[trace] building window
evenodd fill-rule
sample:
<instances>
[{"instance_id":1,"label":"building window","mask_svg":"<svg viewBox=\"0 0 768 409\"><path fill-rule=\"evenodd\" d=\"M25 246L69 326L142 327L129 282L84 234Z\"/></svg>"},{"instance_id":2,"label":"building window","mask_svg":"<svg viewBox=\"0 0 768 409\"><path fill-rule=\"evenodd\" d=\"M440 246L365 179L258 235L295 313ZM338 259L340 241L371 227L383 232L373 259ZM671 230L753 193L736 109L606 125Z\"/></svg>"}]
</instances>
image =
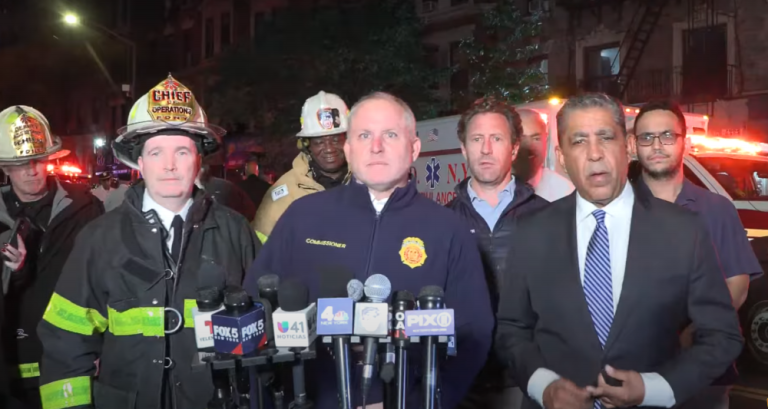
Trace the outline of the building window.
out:
<instances>
[{"instance_id":1,"label":"building window","mask_svg":"<svg viewBox=\"0 0 768 409\"><path fill-rule=\"evenodd\" d=\"M591 47L584 50L584 59L585 63L584 72L584 87L586 91L595 92L604 92L609 93L609 88L615 81L616 74L618 76L620 65L620 45L614 44Z\"/></svg>"},{"instance_id":2,"label":"building window","mask_svg":"<svg viewBox=\"0 0 768 409\"><path fill-rule=\"evenodd\" d=\"M549 11L550 7L549 0L528 0L528 9L529 13L545 13Z\"/></svg>"},{"instance_id":3,"label":"building window","mask_svg":"<svg viewBox=\"0 0 768 409\"><path fill-rule=\"evenodd\" d=\"M690 100L712 100L727 96L729 88L730 76L728 63L727 42L727 24L723 24L715 26L698 28L683 31L683 53L682 84L681 97Z\"/></svg>"},{"instance_id":4,"label":"building window","mask_svg":"<svg viewBox=\"0 0 768 409\"><path fill-rule=\"evenodd\" d=\"M214 40L214 18L208 18L205 20L204 31L204 58L208 59L213 57L215 49Z\"/></svg>"},{"instance_id":5,"label":"building window","mask_svg":"<svg viewBox=\"0 0 768 409\"><path fill-rule=\"evenodd\" d=\"M422 13L430 13L436 11L438 7L438 1L436 0L422 0Z\"/></svg>"},{"instance_id":6,"label":"building window","mask_svg":"<svg viewBox=\"0 0 768 409\"><path fill-rule=\"evenodd\" d=\"M228 49L231 44L231 31L232 27L231 22L231 14L229 12L221 14L220 35L220 47L222 51Z\"/></svg>"},{"instance_id":7,"label":"building window","mask_svg":"<svg viewBox=\"0 0 768 409\"><path fill-rule=\"evenodd\" d=\"M425 44L422 48L425 61L428 66L433 69L436 69L440 67L440 63L439 54L440 50L439 46L432 44ZM440 86L439 82L435 81L430 85L430 89L437 90Z\"/></svg>"},{"instance_id":8,"label":"building window","mask_svg":"<svg viewBox=\"0 0 768 409\"><path fill-rule=\"evenodd\" d=\"M469 3L469 0L451 0L451 6L457 6Z\"/></svg>"},{"instance_id":9,"label":"building window","mask_svg":"<svg viewBox=\"0 0 768 409\"><path fill-rule=\"evenodd\" d=\"M253 33L253 37L256 38L261 30L263 30L263 27L265 19L265 13L263 12L256 12L253 16L253 27L252 31Z\"/></svg>"},{"instance_id":10,"label":"building window","mask_svg":"<svg viewBox=\"0 0 768 409\"><path fill-rule=\"evenodd\" d=\"M190 68L193 64L192 38L192 29L187 29L183 31L182 68Z\"/></svg>"},{"instance_id":11,"label":"building window","mask_svg":"<svg viewBox=\"0 0 768 409\"><path fill-rule=\"evenodd\" d=\"M450 44L450 62L451 66L456 67L456 71L451 75L450 84L451 100L454 109L459 110L463 109L464 105L466 91L469 89L469 73L463 60L463 56L460 50L460 41L455 41Z\"/></svg>"}]
</instances>

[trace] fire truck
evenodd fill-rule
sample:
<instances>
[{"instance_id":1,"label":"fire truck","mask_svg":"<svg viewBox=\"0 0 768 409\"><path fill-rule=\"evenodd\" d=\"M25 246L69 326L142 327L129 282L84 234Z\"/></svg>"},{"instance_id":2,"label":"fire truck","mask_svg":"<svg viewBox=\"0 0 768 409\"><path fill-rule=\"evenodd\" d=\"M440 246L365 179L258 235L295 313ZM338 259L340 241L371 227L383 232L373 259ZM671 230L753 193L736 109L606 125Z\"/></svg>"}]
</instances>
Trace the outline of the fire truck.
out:
<instances>
[{"instance_id":1,"label":"fire truck","mask_svg":"<svg viewBox=\"0 0 768 409\"><path fill-rule=\"evenodd\" d=\"M736 208L752 245L764 270L768 267L768 144L754 143L736 139L720 138L707 136L708 116L685 112L688 136L686 140L688 152L684 158L684 176L693 183L731 200ZM462 154L456 132L459 116L451 116L418 122L417 127L418 135L422 142L422 150L411 170L421 194L441 204L445 205L455 198L455 186L471 174ZM746 341L743 357L747 358L743 362L768 367L768 278L762 277L751 283L749 295L739 314ZM555 117L565 100L553 99L522 104L516 107L531 109L539 113L547 125L549 136L545 166L567 177L557 160L554 153L557 142ZM625 106L624 110L628 129L632 129L639 107Z\"/></svg>"}]
</instances>

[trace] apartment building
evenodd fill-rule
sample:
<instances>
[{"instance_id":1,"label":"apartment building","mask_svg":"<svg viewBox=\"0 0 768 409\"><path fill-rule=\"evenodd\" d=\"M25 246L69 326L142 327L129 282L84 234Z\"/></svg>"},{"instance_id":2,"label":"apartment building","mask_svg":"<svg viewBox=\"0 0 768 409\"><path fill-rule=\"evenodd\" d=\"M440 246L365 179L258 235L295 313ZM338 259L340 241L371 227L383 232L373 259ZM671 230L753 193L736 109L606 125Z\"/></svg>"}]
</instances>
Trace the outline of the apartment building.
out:
<instances>
[{"instance_id":1,"label":"apartment building","mask_svg":"<svg viewBox=\"0 0 768 409\"><path fill-rule=\"evenodd\" d=\"M554 91L564 96L580 90L608 92L622 99L625 103L636 104L658 98L672 98L683 104L685 110L710 115L710 134L768 140L768 78L765 74L768 67L768 28L768 2L759 0L559 0L552 4L546 25L549 81Z\"/></svg>"}]
</instances>

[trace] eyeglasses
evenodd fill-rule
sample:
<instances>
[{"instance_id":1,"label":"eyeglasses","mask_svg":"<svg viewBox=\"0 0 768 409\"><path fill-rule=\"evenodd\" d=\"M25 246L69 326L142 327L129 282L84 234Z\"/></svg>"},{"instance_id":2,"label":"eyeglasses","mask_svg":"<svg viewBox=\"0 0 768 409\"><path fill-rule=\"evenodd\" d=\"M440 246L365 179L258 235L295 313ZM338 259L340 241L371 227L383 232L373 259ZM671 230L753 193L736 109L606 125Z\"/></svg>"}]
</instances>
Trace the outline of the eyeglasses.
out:
<instances>
[{"instance_id":1,"label":"eyeglasses","mask_svg":"<svg viewBox=\"0 0 768 409\"><path fill-rule=\"evenodd\" d=\"M636 136L637 141L637 145L642 146L650 146L654 144L654 139L658 139L662 145L674 145L677 141L677 139L683 137L683 134L667 131L656 134L652 133L643 133Z\"/></svg>"}]
</instances>

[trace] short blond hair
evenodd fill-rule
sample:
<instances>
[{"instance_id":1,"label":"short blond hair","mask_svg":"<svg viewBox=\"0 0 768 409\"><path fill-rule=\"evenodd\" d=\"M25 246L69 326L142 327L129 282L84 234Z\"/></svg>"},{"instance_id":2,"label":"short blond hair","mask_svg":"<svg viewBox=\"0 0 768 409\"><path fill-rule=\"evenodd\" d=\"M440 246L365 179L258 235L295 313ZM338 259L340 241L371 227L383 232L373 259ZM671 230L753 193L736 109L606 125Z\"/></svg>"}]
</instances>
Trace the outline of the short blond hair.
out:
<instances>
[{"instance_id":1,"label":"short blond hair","mask_svg":"<svg viewBox=\"0 0 768 409\"><path fill-rule=\"evenodd\" d=\"M416 121L415 116L411 108L404 100L389 93L378 91L380 92L374 92L367 95L358 100L352 107L348 119L349 128L350 128L354 117L362 104L368 101L375 100L384 100L395 104L401 108L404 112L404 120L408 129L411 133L412 138L417 138L416 129Z\"/></svg>"}]
</instances>

